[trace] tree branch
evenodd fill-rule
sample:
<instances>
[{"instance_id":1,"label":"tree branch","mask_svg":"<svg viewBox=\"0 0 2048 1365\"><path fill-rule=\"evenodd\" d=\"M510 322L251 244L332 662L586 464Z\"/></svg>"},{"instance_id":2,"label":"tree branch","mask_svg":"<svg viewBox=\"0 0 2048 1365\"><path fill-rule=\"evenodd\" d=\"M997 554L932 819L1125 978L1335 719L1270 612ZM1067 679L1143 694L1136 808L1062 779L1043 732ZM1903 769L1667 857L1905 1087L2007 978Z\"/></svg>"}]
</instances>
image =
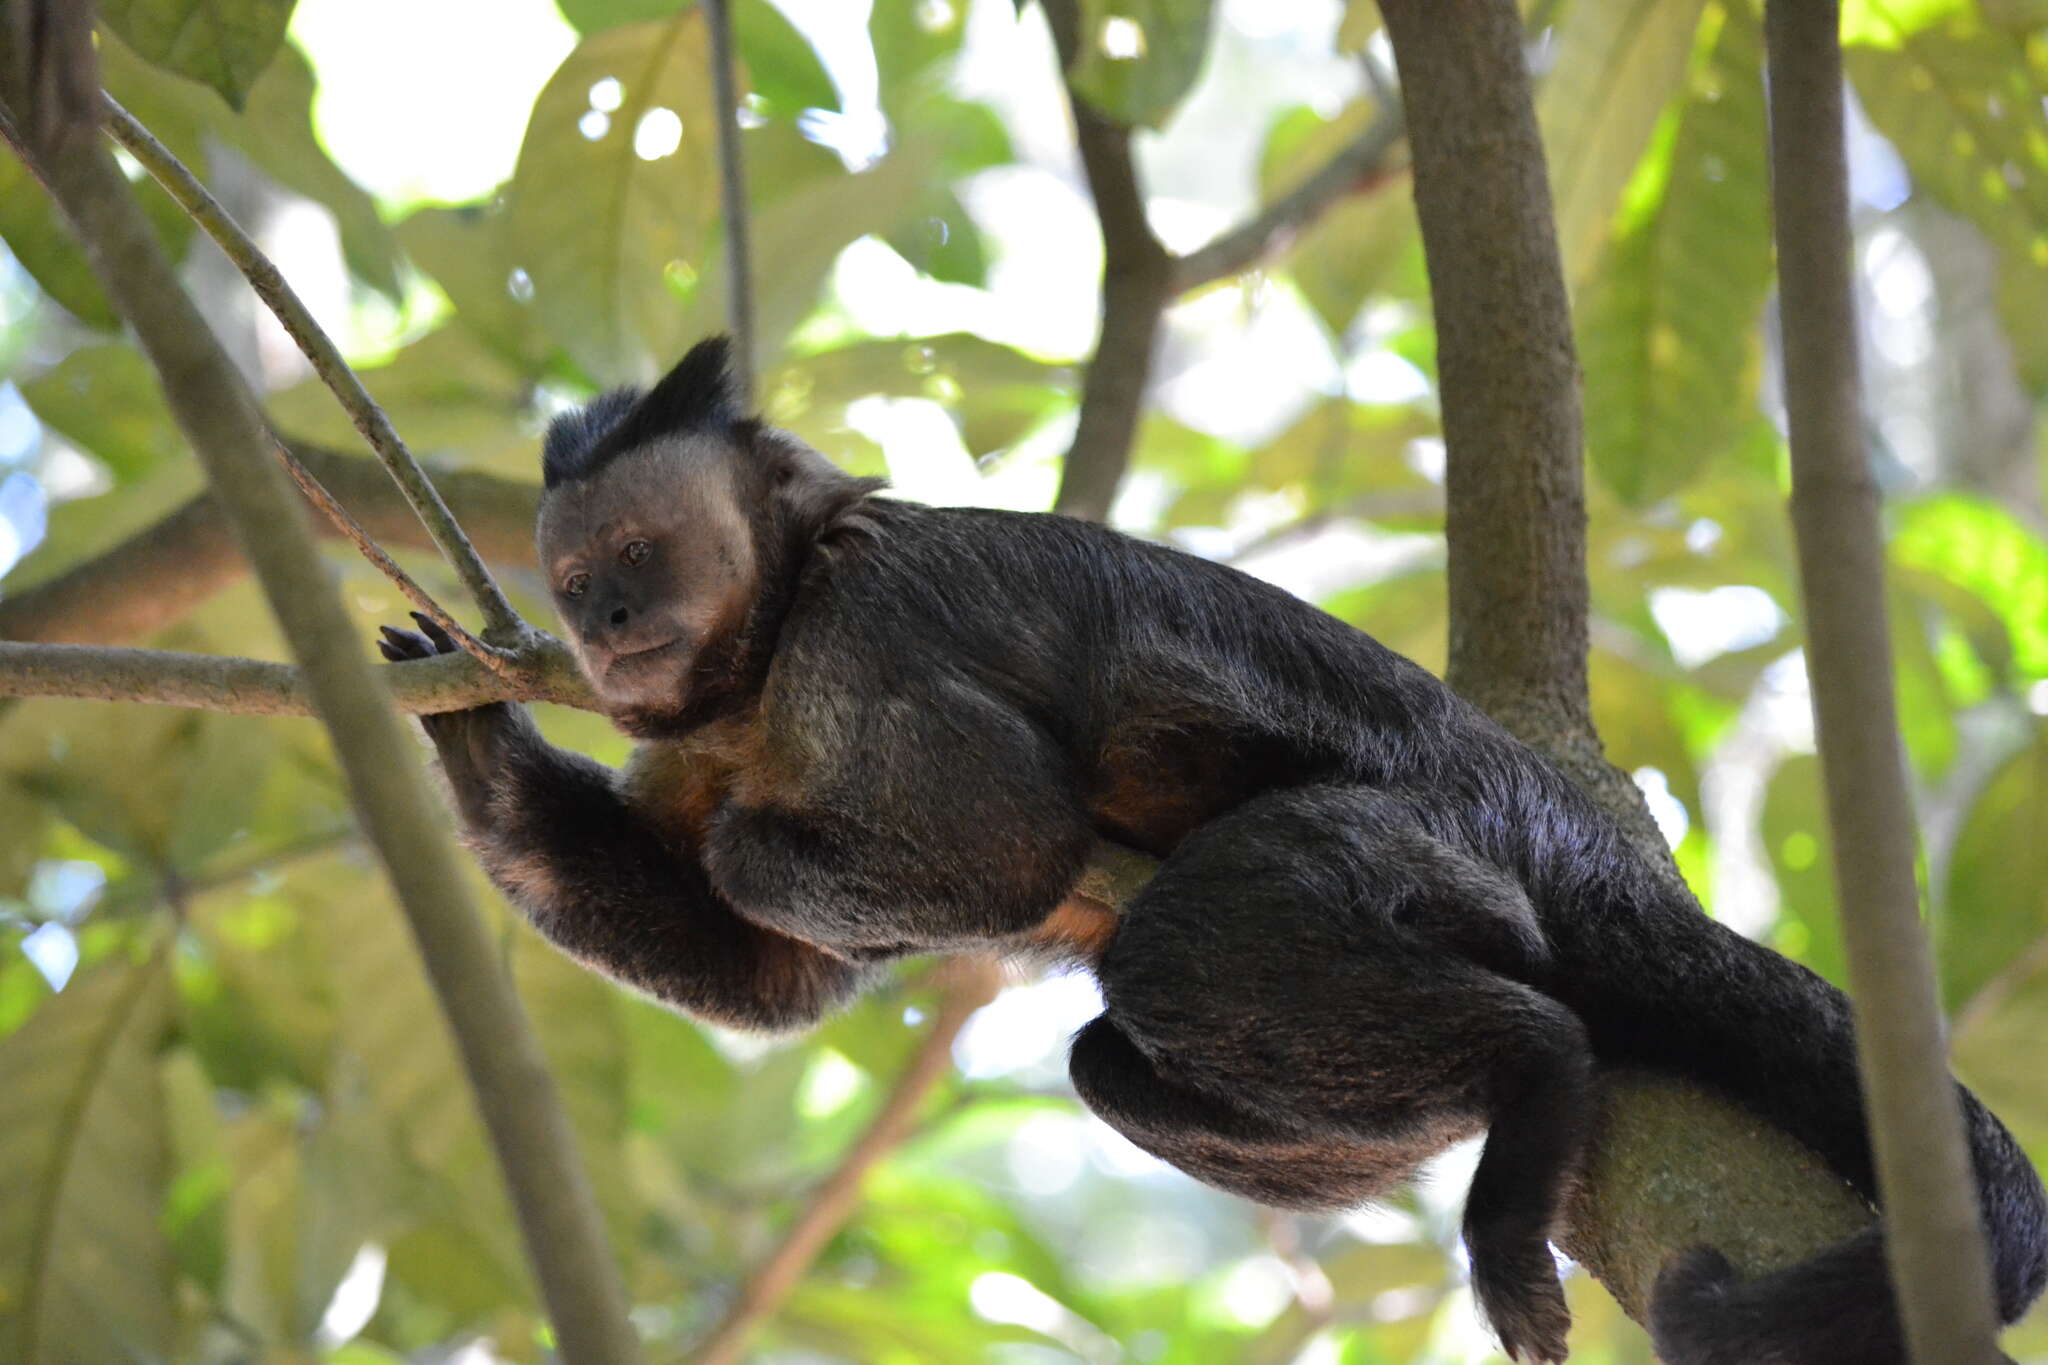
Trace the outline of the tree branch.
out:
<instances>
[{"instance_id":1,"label":"tree branch","mask_svg":"<svg viewBox=\"0 0 2048 1365\"><path fill-rule=\"evenodd\" d=\"M1798 554L1819 753L1833 837L1835 883L1879 1186L1885 1198L1887 1255L1912 1357L1919 1362L1998 1361L1986 1243L1946 1051L1933 959L1922 922L1914 866L1917 839L1896 715L1877 490L1863 442L1852 274L1838 0L1770 0L1765 11L1775 238L1778 250L1785 392L1793 475L1791 509Z\"/></svg>"},{"instance_id":2,"label":"tree branch","mask_svg":"<svg viewBox=\"0 0 2048 1365\"><path fill-rule=\"evenodd\" d=\"M1239 274L1288 246L1296 236L1336 202L1371 185L1387 175L1393 151L1406 136L1405 121L1398 106L1384 111L1360 136L1297 187L1265 207L1252 219L1173 261L1170 288L1175 295L1217 280Z\"/></svg>"},{"instance_id":3,"label":"tree branch","mask_svg":"<svg viewBox=\"0 0 2048 1365\"><path fill-rule=\"evenodd\" d=\"M273 441L275 452L301 493L332 529L348 542L430 620L448 634L462 651L496 673L505 673L512 667L512 655L483 642L452 616L392 558L281 441Z\"/></svg>"},{"instance_id":4,"label":"tree branch","mask_svg":"<svg viewBox=\"0 0 2048 1365\"><path fill-rule=\"evenodd\" d=\"M202 462L303 671L309 695L330 733L358 815L391 880L455 1036L519 1217L525 1243L564 1355L581 1363L630 1362L639 1352L590 1187L540 1052L488 934L469 899L468 880L411 742L393 712L306 527L304 513L270 454L271 437L257 406L177 280L132 192L103 146L95 142L46 159L21 140L11 117L0 117L0 130L25 161L42 160L42 174L85 247L88 261L155 368L174 419Z\"/></svg>"},{"instance_id":5,"label":"tree branch","mask_svg":"<svg viewBox=\"0 0 2048 1365\"><path fill-rule=\"evenodd\" d=\"M777 1246L749 1277L740 1294L692 1357L695 1365L736 1365L753 1330L777 1309L828 1242L858 1206L861 1187L869 1170L911 1135L918 1110L927 1095L951 1068L952 1045L970 1017L997 994L1001 984L1001 970L991 961L962 958L947 965L948 981L938 1013L920 1046L900 1072L882 1108L832 1172L813 1192Z\"/></svg>"},{"instance_id":6,"label":"tree branch","mask_svg":"<svg viewBox=\"0 0 2048 1365\"><path fill-rule=\"evenodd\" d=\"M1165 306L1172 296L1173 259L1150 228L1132 154L1130 132L1098 112L1067 82L1065 86L1076 130L1077 145L1101 229L1104 255L1100 336L1084 377L1077 430L1065 460L1054 510L1096 521L1105 520L1125 471L1151 372L1153 352ZM1072 69L1078 54L1080 16L1075 0L1044 0L1063 73Z\"/></svg>"},{"instance_id":7,"label":"tree branch","mask_svg":"<svg viewBox=\"0 0 2048 1365\"><path fill-rule=\"evenodd\" d=\"M51 697L168 705L243 715L315 715L303 674L292 665L240 657L111 646L0 642L0 697ZM547 701L588 710L599 709L565 648L554 641L517 657L517 667L501 675L465 656L445 656L377 669L398 709L409 714L439 713L501 701Z\"/></svg>"},{"instance_id":8,"label":"tree branch","mask_svg":"<svg viewBox=\"0 0 2048 1365\"><path fill-rule=\"evenodd\" d=\"M488 638L510 648L523 644L529 628L506 599L458 523L388 419L275 266L187 168L109 95L106 99L109 132L216 242L283 326L376 453L483 614Z\"/></svg>"},{"instance_id":9,"label":"tree branch","mask_svg":"<svg viewBox=\"0 0 2048 1365\"><path fill-rule=\"evenodd\" d=\"M137 639L174 623L248 572L219 502L207 492L90 559L39 585L0 599L0 640L111 644ZM449 471L436 476L439 488L474 536L474 544L485 557L501 565L531 565L539 489L534 485L477 471ZM396 487L376 462L293 442L291 452L348 508L369 535L386 545L432 550L433 542ZM326 534L339 533L323 519L314 528Z\"/></svg>"},{"instance_id":10,"label":"tree branch","mask_svg":"<svg viewBox=\"0 0 2048 1365\"><path fill-rule=\"evenodd\" d=\"M1586 669L1588 616L1578 372L1519 18L1513 0L1381 0L1399 68L1412 150L1414 190L1432 287L1446 444L1452 683L1584 785L1678 888L1677 873L1634 785L1605 761L1591 718ZM1868 1223L1868 1213L1809 1151L1728 1103L1670 1079L1603 1072L1600 1119L1558 1240L1640 1321L1656 1276L1673 1255L1702 1243L1717 1245L1747 1274L1790 1263Z\"/></svg>"},{"instance_id":11,"label":"tree branch","mask_svg":"<svg viewBox=\"0 0 2048 1365\"><path fill-rule=\"evenodd\" d=\"M742 150L730 0L705 0L705 14L709 29L714 97L718 107L718 150L721 178L721 204L727 264L727 325L733 341L733 372L742 395L750 405L754 390L755 334L747 202Z\"/></svg>"}]
</instances>

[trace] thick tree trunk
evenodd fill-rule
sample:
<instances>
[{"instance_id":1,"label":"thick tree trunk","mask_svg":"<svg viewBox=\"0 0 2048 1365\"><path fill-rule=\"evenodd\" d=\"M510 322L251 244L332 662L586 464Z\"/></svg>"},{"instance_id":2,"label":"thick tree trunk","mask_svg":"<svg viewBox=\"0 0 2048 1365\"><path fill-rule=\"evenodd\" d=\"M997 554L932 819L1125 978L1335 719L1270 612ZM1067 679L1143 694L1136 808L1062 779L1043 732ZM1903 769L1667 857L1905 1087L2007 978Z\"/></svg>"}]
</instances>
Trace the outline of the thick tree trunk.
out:
<instances>
[{"instance_id":1,"label":"thick tree trunk","mask_svg":"<svg viewBox=\"0 0 2048 1365\"><path fill-rule=\"evenodd\" d=\"M1633 784L1605 761L1591 718L1586 669L1588 616L1579 377L1519 14L1512 0L1381 0L1399 69L1414 161L1415 196L1431 281L1448 467L1446 490L1452 685L1574 776L1628 830L1639 848L1677 882L1666 848ZM1719 1246L1746 1274L1788 1263L1868 1223L1868 1215L1812 1154L1720 1100L1664 1077L1605 1076L1599 1128L1559 1240L1640 1320L1656 1276L1672 1256L1702 1242Z\"/></svg>"}]
</instances>

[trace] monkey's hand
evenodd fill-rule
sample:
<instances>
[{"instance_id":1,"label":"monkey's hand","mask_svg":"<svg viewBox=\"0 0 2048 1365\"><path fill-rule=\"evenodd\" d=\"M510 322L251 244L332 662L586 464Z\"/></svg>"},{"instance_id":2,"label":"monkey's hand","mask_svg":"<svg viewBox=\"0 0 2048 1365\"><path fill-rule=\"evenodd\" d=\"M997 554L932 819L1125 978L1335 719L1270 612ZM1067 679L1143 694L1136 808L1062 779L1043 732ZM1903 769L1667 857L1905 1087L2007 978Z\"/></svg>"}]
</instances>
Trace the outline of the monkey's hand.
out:
<instances>
[{"instance_id":1,"label":"monkey's hand","mask_svg":"<svg viewBox=\"0 0 2048 1365\"><path fill-rule=\"evenodd\" d=\"M419 716L423 727L437 749L461 816L473 831L484 832L490 824L490 800L497 776L510 764L517 762L528 746L544 743L522 707L499 701L477 707ZM421 631L382 626L379 650L389 662L400 663L459 652L459 646L431 619L416 611L412 614Z\"/></svg>"}]
</instances>

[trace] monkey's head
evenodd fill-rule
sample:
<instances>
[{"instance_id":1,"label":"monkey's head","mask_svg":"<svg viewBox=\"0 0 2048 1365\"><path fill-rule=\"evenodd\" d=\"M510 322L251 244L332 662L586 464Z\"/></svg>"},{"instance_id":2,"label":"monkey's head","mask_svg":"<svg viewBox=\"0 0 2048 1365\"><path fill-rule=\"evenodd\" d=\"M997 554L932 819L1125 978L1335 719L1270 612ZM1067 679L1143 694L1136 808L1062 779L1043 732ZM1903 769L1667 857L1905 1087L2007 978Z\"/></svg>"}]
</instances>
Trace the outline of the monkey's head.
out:
<instances>
[{"instance_id":1,"label":"monkey's head","mask_svg":"<svg viewBox=\"0 0 2048 1365\"><path fill-rule=\"evenodd\" d=\"M728 339L716 336L697 345L651 390L617 389L553 420L543 444L544 485L537 530L539 558L570 647L604 707L615 716L671 717L693 709L707 689L730 688L764 645L763 603L780 601L802 559L879 481L850 478L804 444L747 416L730 370Z\"/></svg>"}]
</instances>

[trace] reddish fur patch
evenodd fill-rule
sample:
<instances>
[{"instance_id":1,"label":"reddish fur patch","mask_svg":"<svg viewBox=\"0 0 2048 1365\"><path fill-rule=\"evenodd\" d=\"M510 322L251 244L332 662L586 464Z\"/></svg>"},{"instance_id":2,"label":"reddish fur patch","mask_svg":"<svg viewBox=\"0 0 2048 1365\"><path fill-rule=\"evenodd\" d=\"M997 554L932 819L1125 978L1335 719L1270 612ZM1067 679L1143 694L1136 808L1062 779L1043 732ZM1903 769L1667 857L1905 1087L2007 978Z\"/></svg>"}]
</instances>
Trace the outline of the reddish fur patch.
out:
<instances>
[{"instance_id":1,"label":"reddish fur patch","mask_svg":"<svg viewBox=\"0 0 2048 1365\"><path fill-rule=\"evenodd\" d=\"M714 721L680 739L655 741L638 747L626 767L622 783L626 801L668 835L689 847L700 847L710 819L727 800L736 799L749 806L778 805L787 799L790 780L773 759L766 729L752 710L736 716Z\"/></svg>"},{"instance_id":2,"label":"reddish fur patch","mask_svg":"<svg viewBox=\"0 0 2048 1365\"><path fill-rule=\"evenodd\" d=\"M1091 965L1099 963L1115 934L1119 917L1113 909L1088 897L1075 895L1064 901L1024 939L1025 949L1047 951Z\"/></svg>"}]
</instances>

